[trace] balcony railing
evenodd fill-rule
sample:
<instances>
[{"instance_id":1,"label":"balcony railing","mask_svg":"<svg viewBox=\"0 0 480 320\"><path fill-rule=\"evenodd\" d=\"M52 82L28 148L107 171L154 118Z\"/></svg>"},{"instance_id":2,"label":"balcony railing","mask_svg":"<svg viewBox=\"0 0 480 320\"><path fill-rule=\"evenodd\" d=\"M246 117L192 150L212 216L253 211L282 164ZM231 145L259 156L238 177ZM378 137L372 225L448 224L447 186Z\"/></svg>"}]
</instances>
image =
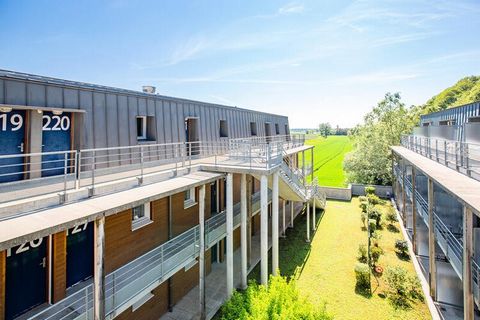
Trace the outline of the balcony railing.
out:
<instances>
[{"instance_id":1,"label":"balcony railing","mask_svg":"<svg viewBox=\"0 0 480 320\"><path fill-rule=\"evenodd\" d=\"M106 276L105 281L105 304L107 319L112 319L130 305L133 300L146 290L152 290L161 283L183 268L194 262L199 254L199 226L197 225L130 262ZM70 295L61 301L32 316L28 320L42 320L93 319L93 283ZM226 212L222 211L206 220L205 225L205 236L207 249L226 236ZM240 226L240 203L236 203L233 209L234 220L233 218L234 229ZM258 211L260 202L259 193L255 193L252 197L253 212ZM268 196L271 200L271 192Z\"/></svg>"},{"instance_id":2,"label":"balcony railing","mask_svg":"<svg viewBox=\"0 0 480 320\"><path fill-rule=\"evenodd\" d=\"M152 144L109 148L83 149L78 151L69 151L0 156L0 203L45 194L63 193L85 187L93 189L100 184L124 179L137 177L140 184L145 182L145 178L157 173L168 172L176 173L181 169L190 169L193 165L204 164L218 166L230 166L257 169L270 169L280 165L284 151L293 148L303 145L304 138L299 135L286 136L259 137L240 139L233 139L223 142L205 142L201 141L182 143Z\"/></svg>"},{"instance_id":3,"label":"balcony railing","mask_svg":"<svg viewBox=\"0 0 480 320\"><path fill-rule=\"evenodd\" d=\"M447 166L476 179L480 181L480 145L478 144L449 140L440 139L411 135L403 135L400 143L405 147L413 151Z\"/></svg>"}]
</instances>

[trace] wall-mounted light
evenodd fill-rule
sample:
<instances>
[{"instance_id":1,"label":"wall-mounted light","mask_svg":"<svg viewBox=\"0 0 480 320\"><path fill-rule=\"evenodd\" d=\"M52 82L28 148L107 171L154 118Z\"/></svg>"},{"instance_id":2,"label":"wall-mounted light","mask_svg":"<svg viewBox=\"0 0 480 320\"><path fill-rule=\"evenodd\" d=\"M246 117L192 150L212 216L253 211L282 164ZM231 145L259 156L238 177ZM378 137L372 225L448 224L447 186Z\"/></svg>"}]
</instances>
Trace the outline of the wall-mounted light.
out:
<instances>
[{"instance_id":1,"label":"wall-mounted light","mask_svg":"<svg viewBox=\"0 0 480 320\"><path fill-rule=\"evenodd\" d=\"M63 111L61 110L52 110L52 113L55 115L62 115L63 113Z\"/></svg>"},{"instance_id":2,"label":"wall-mounted light","mask_svg":"<svg viewBox=\"0 0 480 320\"><path fill-rule=\"evenodd\" d=\"M38 109L36 110L38 114L42 114L44 112L42 110Z\"/></svg>"},{"instance_id":3,"label":"wall-mounted light","mask_svg":"<svg viewBox=\"0 0 480 320\"><path fill-rule=\"evenodd\" d=\"M12 111L12 107L0 107L0 112L4 112L7 113Z\"/></svg>"}]
</instances>

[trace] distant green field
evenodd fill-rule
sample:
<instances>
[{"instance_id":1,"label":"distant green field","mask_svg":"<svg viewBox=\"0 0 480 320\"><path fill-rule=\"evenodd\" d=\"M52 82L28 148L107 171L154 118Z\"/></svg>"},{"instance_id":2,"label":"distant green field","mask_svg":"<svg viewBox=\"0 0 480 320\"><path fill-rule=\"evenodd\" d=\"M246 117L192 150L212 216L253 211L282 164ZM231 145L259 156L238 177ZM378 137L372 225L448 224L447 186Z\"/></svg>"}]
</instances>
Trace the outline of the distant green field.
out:
<instances>
[{"instance_id":1,"label":"distant green field","mask_svg":"<svg viewBox=\"0 0 480 320\"><path fill-rule=\"evenodd\" d=\"M352 145L350 138L346 136L330 136L326 138L320 137L306 141L306 144L315 146L314 151L314 175L317 177L320 184L326 186L342 187L346 186L345 179L345 175L343 169L343 162L345 154L351 151ZM306 152L305 157L306 163L310 163L311 154L310 152Z\"/></svg>"}]
</instances>

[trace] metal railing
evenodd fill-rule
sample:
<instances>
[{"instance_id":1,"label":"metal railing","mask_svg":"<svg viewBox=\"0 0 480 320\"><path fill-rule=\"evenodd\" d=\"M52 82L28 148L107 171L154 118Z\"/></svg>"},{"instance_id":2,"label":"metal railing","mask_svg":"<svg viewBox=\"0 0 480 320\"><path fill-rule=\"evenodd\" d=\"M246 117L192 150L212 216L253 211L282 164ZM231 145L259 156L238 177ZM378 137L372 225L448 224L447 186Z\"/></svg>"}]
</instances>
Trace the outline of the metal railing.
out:
<instances>
[{"instance_id":1,"label":"metal railing","mask_svg":"<svg viewBox=\"0 0 480 320\"><path fill-rule=\"evenodd\" d=\"M219 166L232 166L256 169L270 169L280 165L283 151L302 145L304 140L301 135L281 136L235 139L217 142L206 142L202 141L179 143L153 144L107 148L83 149L78 151L73 151L4 155L0 155L0 203L23 198L58 192L65 192L83 187L89 187L93 189L99 184L128 178L137 177L139 183L143 183L145 177L157 173L173 171L175 175L181 169L190 169L193 165L204 164ZM29 192L18 192L29 188ZM268 137L270 142L265 142Z\"/></svg>"},{"instance_id":2,"label":"metal railing","mask_svg":"<svg viewBox=\"0 0 480 320\"><path fill-rule=\"evenodd\" d=\"M118 311L147 288L154 287L194 261L199 256L199 226L197 225L188 230L122 266L106 276L105 281L105 305L107 318L110 319L117 315ZM89 284L84 288L68 296L64 299L29 318L27 320L93 319L93 284ZM226 236L226 211L221 211L205 221L205 237L207 249ZM233 208L233 218L234 229L240 225L240 203L236 203ZM260 201L259 192L252 196L252 206ZM268 198L271 199L271 191Z\"/></svg>"},{"instance_id":3,"label":"metal railing","mask_svg":"<svg viewBox=\"0 0 480 320\"><path fill-rule=\"evenodd\" d=\"M468 143L459 141L440 139L411 135L404 135L401 139L401 144L405 147L428 158L436 161L465 174L480 180L479 176L480 172L480 144ZM471 174L475 172L475 176Z\"/></svg>"}]
</instances>

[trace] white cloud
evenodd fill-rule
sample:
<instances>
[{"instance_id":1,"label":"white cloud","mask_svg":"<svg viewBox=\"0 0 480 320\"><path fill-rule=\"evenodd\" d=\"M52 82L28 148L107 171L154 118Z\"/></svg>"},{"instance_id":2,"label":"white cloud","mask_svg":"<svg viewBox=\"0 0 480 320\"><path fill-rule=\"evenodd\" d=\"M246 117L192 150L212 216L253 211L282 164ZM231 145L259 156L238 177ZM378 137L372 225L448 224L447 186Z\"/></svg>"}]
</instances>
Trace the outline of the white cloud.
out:
<instances>
[{"instance_id":1,"label":"white cloud","mask_svg":"<svg viewBox=\"0 0 480 320\"><path fill-rule=\"evenodd\" d=\"M304 10L304 6L305 5L294 2L291 2L282 7L278 9L277 13L280 15L285 15L302 13Z\"/></svg>"}]
</instances>

